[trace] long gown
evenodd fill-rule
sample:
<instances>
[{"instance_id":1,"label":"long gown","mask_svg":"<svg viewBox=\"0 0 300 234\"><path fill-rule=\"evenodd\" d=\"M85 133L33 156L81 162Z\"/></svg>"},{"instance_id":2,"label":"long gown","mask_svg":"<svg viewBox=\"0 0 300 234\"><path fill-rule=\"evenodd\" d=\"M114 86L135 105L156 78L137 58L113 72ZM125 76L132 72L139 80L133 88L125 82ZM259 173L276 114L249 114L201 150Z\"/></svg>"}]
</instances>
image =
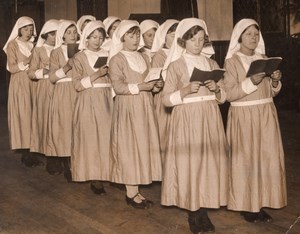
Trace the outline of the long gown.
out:
<instances>
[{"instance_id":1,"label":"long gown","mask_svg":"<svg viewBox=\"0 0 300 234\"><path fill-rule=\"evenodd\" d=\"M214 94L208 90L205 86L201 86L197 93L188 95L182 101L195 98L201 99L201 97L206 96L213 97L213 100L200 101L180 104L174 106L170 117L169 136L164 167L161 200L162 205L170 206L174 205L194 212L200 208L218 208L227 204L228 176L227 178L228 147L223 124L219 107ZM165 84L163 92L163 100L170 100L171 95L183 87L188 85L190 77L186 63L183 56L169 65ZM205 58L211 69L218 68L217 63L211 59Z\"/></svg>"},{"instance_id":2,"label":"long gown","mask_svg":"<svg viewBox=\"0 0 300 234\"><path fill-rule=\"evenodd\" d=\"M138 94L134 95L129 92L128 84L134 84L141 83L147 75L148 69L142 74L131 69L124 55L120 52L110 60L109 67L109 74L112 81L114 90L117 94L115 98L112 123L111 148L111 179L113 182L131 185L142 184L149 184L153 181L161 181L161 176L162 170L157 121L153 104L153 96L151 92L142 91ZM148 68L151 66L148 61Z\"/></svg>"},{"instance_id":3,"label":"long gown","mask_svg":"<svg viewBox=\"0 0 300 234\"><path fill-rule=\"evenodd\" d=\"M284 155L277 112L273 101L265 104L242 106L230 106L228 114L227 131L227 137L231 150L229 172L229 184L228 209L242 211L258 212L263 207L280 208L286 205L287 201L284 159ZM280 90L280 84L276 89L272 88L270 77L265 77L257 87L258 89L254 92L247 94L242 90L242 83L246 79L246 72L238 55L234 54L230 59L226 60L225 65L226 70L224 82L227 95L227 100L231 102L243 102L252 101L269 98L276 96Z\"/></svg>"}]
</instances>

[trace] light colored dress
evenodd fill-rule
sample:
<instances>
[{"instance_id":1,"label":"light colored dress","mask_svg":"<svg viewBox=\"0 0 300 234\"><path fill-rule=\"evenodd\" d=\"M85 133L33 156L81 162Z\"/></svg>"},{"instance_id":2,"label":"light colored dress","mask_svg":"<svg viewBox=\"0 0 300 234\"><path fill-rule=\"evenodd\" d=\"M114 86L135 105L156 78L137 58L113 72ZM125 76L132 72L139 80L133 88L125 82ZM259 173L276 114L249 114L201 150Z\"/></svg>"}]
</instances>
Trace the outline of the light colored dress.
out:
<instances>
[{"instance_id":1,"label":"light colored dress","mask_svg":"<svg viewBox=\"0 0 300 234\"><path fill-rule=\"evenodd\" d=\"M254 212L258 212L262 207L281 208L287 204L284 155L277 113L272 97L276 96L280 90L281 84L277 88L273 88L269 77L265 77L259 85L257 85L257 90L249 94L245 93L242 87L242 82L246 80L246 72L238 55L234 54L232 58L225 60L225 66L226 70L224 82L227 95L227 99L231 104L228 114L227 133L227 138L231 148L230 165L229 169L230 175L228 202L228 209ZM243 102L262 100L271 100L267 103L248 105L239 105Z\"/></svg>"},{"instance_id":2,"label":"light colored dress","mask_svg":"<svg viewBox=\"0 0 300 234\"><path fill-rule=\"evenodd\" d=\"M49 74L43 75L43 68L49 69L49 64L50 54L54 46L50 46L45 44L43 46L34 48L29 70L28 72L29 76L35 79L33 82L35 85L33 92L32 101L33 104L32 115L31 138L30 151L48 155L49 153L47 138L48 123L49 113L49 107L51 99L53 89L53 85L49 79Z\"/></svg>"},{"instance_id":3,"label":"light colored dress","mask_svg":"<svg viewBox=\"0 0 300 234\"><path fill-rule=\"evenodd\" d=\"M200 208L218 208L227 204L228 175L227 174L228 152L228 147L225 135L224 128L219 107L214 93L209 91L205 86L201 86L197 93L188 95L183 99L183 103L174 106L170 117L169 136L164 167L161 200L162 205L170 206L174 205L194 212ZM163 103L171 102L172 96L176 93L180 95L179 90L189 84L190 75L185 60L182 55L178 60L176 60L169 65L167 72L166 80L163 92ZM212 69L219 68L216 62L206 57L202 56L207 65ZM205 98L209 100L202 100Z\"/></svg>"},{"instance_id":4,"label":"light colored dress","mask_svg":"<svg viewBox=\"0 0 300 234\"><path fill-rule=\"evenodd\" d=\"M166 107L162 102L162 91L159 92L154 95L154 101L155 109L158 121L159 131L160 146L161 148L162 162L164 162L166 147L168 141L169 131L168 126L169 128L169 122L172 109L172 107ZM154 55L152 59L151 66L154 68L158 67L162 68L163 67L167 57L167 54L165 53L166 49L159 49Z\"/></svg>"},{"instance_id":5,"label":"light colored dress","mask_svg":"<svg viewBox=\"0 0 300 234\"><path fill-rule=\"evenodd\" d=\"M72 125L73 114L75 102L76 95L76 91L72 82L72 69L65 74L63 73L62 69L66 64L68 60L67 53L67 49L66 45L61 45L63 46L57 48L52 51L50 58L50 81L55 84L51 101L50 106L48 137L51 152L49 152L49 156L58 156L62 157L71 156L71 147Z\"/></svg>"},{"instance_id":6,"label":"light colored dress","mask_svg":"<svg viewBox=\"0 0 300 234\"><path fill-rule=\"evenodd\" d=\"M73 118L72 151L71 163L72 175L74 181L103 180L109 180L109 164L110 142L111 123L113 108L112 86L110 79L106 76L100 78L93 83L91 88L87 83L90 83L88 76L93 74L96 70L89 63L87 56L92 56L94 52L86 50L77 54L74 61L73 76L73 83L78 93L75 105ZM109 55L106 51L106 57Z\"/></svg>"},{"instance_id":7,"label":"light colored dress","mask_svg":"<svg viewBox=\"0 0 300 234\"><path fill-rule=\"evenodd\" d=\"M148 69L142 74L131 69L125 56L120 52L111 59L109 65L109 73L116 95L115 99L112 124L111 149L111 181L113 182L131 185L144 184L149 184L153 181L160 181L162 170L157 121L153 104L153 96L151 92L142 91L137 94L132 94L128 88L128 84L135 84L143 82L148 72L150 65L148 61ZM146 62L147 59L143 56Z\"/></svg>"},{"instance_id":8,"label":"light colored dress","mask_svg":"<svg viewBox=\"0 0 300 234\"><path fill-rule=\"evenodd\" d=\"M23 42L18 39L14 39L8 44L7 49L7 60L8 70L11 74L9 86L8 97L8 125L10 140L10 145L11 149L25 149L30 148L30 141L31 119L32 113L31 90L31 84L32 82L29 78L27 74L27 69L23 66L23 62L27 56L22 53L19 47L20 46L28 52L29 55L31 50L33 46L32 42Z\"/></svg>"}]
</instances>

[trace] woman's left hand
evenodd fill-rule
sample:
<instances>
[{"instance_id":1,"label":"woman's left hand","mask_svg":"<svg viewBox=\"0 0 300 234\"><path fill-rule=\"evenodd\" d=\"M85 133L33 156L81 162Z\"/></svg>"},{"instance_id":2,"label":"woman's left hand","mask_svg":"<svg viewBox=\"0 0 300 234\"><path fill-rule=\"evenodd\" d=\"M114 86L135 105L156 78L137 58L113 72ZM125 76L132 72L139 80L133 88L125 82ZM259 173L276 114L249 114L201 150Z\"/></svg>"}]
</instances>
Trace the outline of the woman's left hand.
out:
<instances>
[{"instance_id":1,"label":"woman's left hand","mask_svg":"<svg viewBox=\"0 0 300 234\"><path fill-rule=\"evenodd\" d=\"M207 88L212 92L217 92L219 91L219 87L214 80L208 80L204 82L205 87Z\"/></svg>"},{"instance_id":2,"label":"woman's left hand","mask_svg":"<svg viewBox=\"0 0 300 234\"><path fill-rule=\"evenodd\" d=\"M271 75L271 79L274 81L278 81L277 82L282 78L282 74L280 70L278 70L274 71Z\"/></svg>"},{"instance_id":3,"label":"woman's left hand","mask_svg":"<svg viewBox=\"0 0 300 234\"><path fill-rule=\"evenodd\" d=\"M161 79L157 80L157 82L155 83L155 87L160 88L162 88L164 86L164 82L163 79Z\"/></svg>"}]
</instances>

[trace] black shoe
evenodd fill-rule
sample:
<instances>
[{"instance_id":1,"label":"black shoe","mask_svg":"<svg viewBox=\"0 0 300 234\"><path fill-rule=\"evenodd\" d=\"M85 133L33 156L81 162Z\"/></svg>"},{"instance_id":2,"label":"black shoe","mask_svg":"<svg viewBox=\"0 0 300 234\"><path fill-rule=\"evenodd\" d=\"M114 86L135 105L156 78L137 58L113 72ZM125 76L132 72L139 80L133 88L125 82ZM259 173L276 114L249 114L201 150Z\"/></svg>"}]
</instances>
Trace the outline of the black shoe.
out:
<instances>
[{"instance_id":1,"label":"black shoe","mask_svg":"<svg viewBox=\"0 0 300 234\"><path fill-rule=\"evenodd\" d=\"M208 216L207 213L208 212L204 209L202 208L197 212L199 213L198 217L196 221L196 223L199 228L201 232L215 232L215 228Z\"/></svg>"},{"instance_id":2,"label":"black shoe","mask_svg":"<svg viewBox=\"0 0 300 234\"><path fill-rule=\"evenodd\" d=\"M124 184L121 184L110 182L109 185L122 191L126 191L126 188Z\"/></svg>"},{"instance_id":3,"label":"black shoe","mask_svg":"<svg viewBox=\"0 0 300 234\"><path fill-rule=\"evenodd\" d=\"M139 195L141 195L139 192L138 194L143 202L147 204L148 208L153 206L154 205L153 201L147 199Z\"/></svg>"},{"instance_id":4,"label":"black shoe","mask_svg":"<svg viewBox=\"0 0 300 234\"><path fill-rule=\"evenodd\" d=\"M197 211L193 212L189 212L188 219L189 226L190 230L193 234L197 234L201 232L202 231L199 225L197 225L198 219L197 221L198 217Z\"/></svg>"},{"instance_id":5,"label":"black shoe","mask_svg":"<svg viewBox=\"0 0 300 234\"><path fill-rule=\"evenodd\" d=\"M45 164L36 157L38 156L33 155L29 152L25 152L24 154L23 152L21 159L21 163L28 167L44 166L43 165Z\"/></svg>"},{"instance_id":6,"label":"black shoe","mask_svg":"<svg viewBox=\"0 0 300 234\"><path fill-rule=\"evenodd\" d=\"M61 159L57 157L53 157L47 156L46 161L46 168L47 172L51 175L58 175L62 173L63 172L63 168L62 164L60 160Z\"/></svg>"},{"instance_id":7,"label":"black shoe","mask_svg":"<svg viewBox=\"0 0 300 234\"><path fill-rule=\"evenodd\" d=\"M258 220L262 222L272 222L273 220L273 218L262 209L261 209L259 213L258 214Z\"/></svg>"},{"instance_id":8,"label":"black shoe","mask_svg":"<svg viewBox=\"0 0 300 234\"><path fill-rule=\"evenodd\" d=\"M244 217L244 218L247 222L256 223L259 221L259 216L258 218L259 213L257 212L249 212L243 211L239 213Z\"/></svg>"},{"instance_id":9,"label":"black shoe","mask_svg":"<svg viewBox=\"0 0 300 234\"><path fill-rule=\"evenodd\" d=\"M131 205L133 207L137 209L148 209L149 207L146 201L145 203L145 200L141 200L143 201L139 203L134 201L134 200L138 195L139 197L139 193L137 193L134 197L130 198L126 195L126 199L127 205Z\"/></svg>"},{"instance_id":10,"label":"black shoe","mask_svg":"<svg viewBox=\"0 0 300 234\"><path fill-rule=\"evenodd\" d=\"M90 187L92 191L96 194L101 195L106 195L106 192L103 186L102 182L98 181L94 182L91 182Z\"/></svg>"}]
</instances>

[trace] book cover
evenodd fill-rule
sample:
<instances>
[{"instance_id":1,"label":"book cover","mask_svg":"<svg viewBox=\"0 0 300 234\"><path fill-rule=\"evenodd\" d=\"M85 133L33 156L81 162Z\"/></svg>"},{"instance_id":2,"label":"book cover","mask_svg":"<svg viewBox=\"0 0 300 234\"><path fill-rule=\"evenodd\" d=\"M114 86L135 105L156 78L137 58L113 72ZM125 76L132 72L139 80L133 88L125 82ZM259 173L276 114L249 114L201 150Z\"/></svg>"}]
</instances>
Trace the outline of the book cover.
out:
<instances>
[{"instance_id":1,"label":"book cover","mask_svg":"<svg viewBox=\"0 0 300 234\"><path fill-rule=\"evenodd\" d=\"M271 57L269 58L265 58L256 60L251 63L246 75L246 77L250 77L253 75L264 72L267 74L265 75L270 75L275 71L277 70L282 60L282 58L280 57Z\"/></svg>"},{"instance_id":2,"label":"book cover","mask_svg":"<svg viewBox=\"0 0 300 234\"><path fill-rule=\"evenodd\" d=\"M150 69L148 74L144 81L145 82L149 82L155 80L157 80L161 78L161 74L162 68L158 67L159 68L152 68Z\"/></svg>"},{"instance_id":3,"label":"book cover","mask_svg":"<svg viewBox=\"0 0 300 234\"><path fill-rule=\"evenodd\" d=\"M99 68L103 66L107 65L107 61L108 57L98 57L98 59L96 61L94 65L94 68Z\"/></svg>"},{"instance_id":4,"label":"book cover","mask_svg":"<svg viewBox=\"0 0 300 234\"><path fill-rule=\"evenodd\" d=\"M67 44L67 54L68 58L72 58L78 51L79 53L79 48L78 50L79 44L77 43L73 44Z\"/></svg>"},{"instance_id":5,"label":"book cover","mask_svg":"<svg viewBox=\"0 0 300 234\"><path fill-rule=\"evenodd\" d=\"M205 82L205 81L209 80L213 80L216 82L223 78L225 71L224 69L215 69L211 71L204 71L199 69L195 67L194 68L194 69L191 76L190 81L190 82L195 81Z\"/></svg>"}]
</instances>

